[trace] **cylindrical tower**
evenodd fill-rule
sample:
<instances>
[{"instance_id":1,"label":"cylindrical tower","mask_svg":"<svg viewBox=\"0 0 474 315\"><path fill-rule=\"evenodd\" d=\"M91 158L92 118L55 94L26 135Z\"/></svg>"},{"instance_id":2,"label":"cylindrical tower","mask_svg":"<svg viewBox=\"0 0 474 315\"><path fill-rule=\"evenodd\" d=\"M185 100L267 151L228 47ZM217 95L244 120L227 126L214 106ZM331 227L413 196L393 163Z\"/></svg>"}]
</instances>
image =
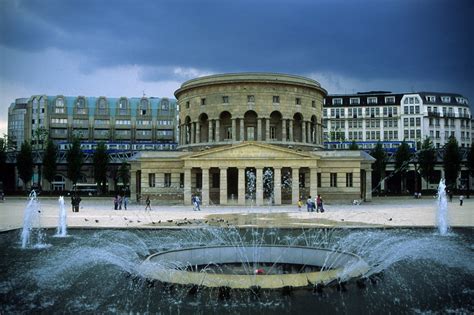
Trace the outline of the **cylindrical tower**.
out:
<instances>
[{"instance_id":1,"label":"cylindrical tower","mask_svg":"<svg viewBox=\"0 0 474 315\"><path fill-rule=\"evenodd\" d=\"M175 93L179 108L179 126L180 130L179 149L198 150L202 148L236 143L244 141L256 141L307 150L312 150L322 148L322 120L323 100L327 93L317 81L299 76L269 73L237 73L206 76L185 82Z\"/></svg>"}]
</instances>

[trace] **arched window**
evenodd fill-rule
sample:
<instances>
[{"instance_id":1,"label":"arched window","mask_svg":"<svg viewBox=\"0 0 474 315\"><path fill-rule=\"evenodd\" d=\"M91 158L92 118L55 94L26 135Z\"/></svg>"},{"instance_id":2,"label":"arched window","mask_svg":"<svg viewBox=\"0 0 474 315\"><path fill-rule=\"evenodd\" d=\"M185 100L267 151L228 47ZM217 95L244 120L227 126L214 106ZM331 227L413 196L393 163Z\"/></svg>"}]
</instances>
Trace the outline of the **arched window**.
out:
<instances>
[{"instance_id":1,"label":"arched window","mask_svg":"<svg viewBox=\"0 0 474 315\"><path fill-rule=\"evenodd\" d=\"M128 100L126 98L122 98L119 100L118 107L118 114L121 115L127 115L128 113Z\"/></svg>"},{"instance_id":2,"label":"arched window","mask_svg":"<svg viewBox=\"0 0 474 315\"><path fill-rule=\"evenodd\" d=\"M65 109L64 98L62 97L58 97L55 102L55 108L54 113L59 114L63 114L65 113Z\"/></svg>"},{"instance_id":3,"label":"arched window","mask_svg":"<svg viewBox=\"0 0 474 315\"><path fill-rule=\"evenodd\" d=\"M107 100L103 97L99 99L98 103L97 114L100 115L107 115L108 113Z\"/></svg>"},{"instance_id":4,"label":"arched window","mask_svg":"<svg viewBox=\"0 0 474 315\"><path fill-rule=\"evenodd\" d=\"M139 107L139 115L144 116L146 116L148 112L148 99L142 98L144 99L141 99Z\"/></svg>"},{"instance_id":5,"label":"arched window","mask_svg":"<svg viewBox=\"0 0 474 315\"><path fill-rule=\"evenodd\" d=\"M76 101L76 114L87 114L85 99L82 97L78 97Z\"/></svg>"},{"instance_id":6,"label":"arched window","mask_svg":"<svg viewBox=\"0 0 474 315\"><path fill-rule=\"evenodd\" d=\"M168 111L169 109L169 100L167 99L162 99L161 102L161 110L164 111Z\"/></svg>"}]
</instances>

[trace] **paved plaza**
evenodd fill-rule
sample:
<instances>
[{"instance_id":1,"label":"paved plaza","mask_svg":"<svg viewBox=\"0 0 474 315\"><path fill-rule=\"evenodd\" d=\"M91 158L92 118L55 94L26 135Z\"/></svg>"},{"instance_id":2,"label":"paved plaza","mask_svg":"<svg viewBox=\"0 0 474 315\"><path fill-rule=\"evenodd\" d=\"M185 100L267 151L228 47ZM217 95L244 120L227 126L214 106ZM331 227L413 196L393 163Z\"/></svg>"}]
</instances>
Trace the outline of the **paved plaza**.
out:
<instances>
[{"instance_id":1,"label":"paved plaza","mask_svg":"<svg viewBox=\"0 0 474 315\"><path fill-rule=\"evenodd\" d=\"M201 211L193 211L192 206L152 204L152 211L145 211L145 205L130 204L127 210L113 210L113 198L82 197L80 212L72 212L69 199L65 197L65 204L67 208L67 227L85 228L192 228L208 226L269 227L283 227L288 228L317 227L436 227L437 201L432 195L418 199L403 197L374 197L373 201L359 205L341 204L336 202L325 204L325 213L307 212L305 206L299 211L297 205L248 207L232 206L203 206ZM5 201L0 204L0 231L17 229L22 226L24 211L28 201L28 197L7 197ZM474 227L474 198L465 199L462 207L456 195L452 202L448 202L449 224L453 227ZM57 197L50 197L40 196L41 227L54 227L58 226L59 205Z\"/></svg>"}]
</instances>

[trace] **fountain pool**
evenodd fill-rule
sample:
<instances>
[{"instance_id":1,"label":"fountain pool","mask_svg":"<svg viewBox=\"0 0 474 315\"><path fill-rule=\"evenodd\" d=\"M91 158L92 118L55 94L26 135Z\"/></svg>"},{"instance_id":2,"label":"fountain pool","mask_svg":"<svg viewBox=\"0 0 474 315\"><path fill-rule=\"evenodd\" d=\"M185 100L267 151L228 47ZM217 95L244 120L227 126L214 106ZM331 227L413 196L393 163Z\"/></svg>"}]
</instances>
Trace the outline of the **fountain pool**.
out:
<instances>
[{"instance_id":1,"label":"fountain pool","mask_svg":"<svg viewBox=\"0 0 474 315\"><path fill-rule=\"evenodd\" d=\"M2 255L0 262L0 313L40 312L45 313L153 313L198 314L272 313L276 312L299 313L312 311L320 313L362 313L366 314L395 313L472 313L474 309L474 229L452 229L451 233L442 236L433 229L267 229L201 228L174 230L131 230L69 229L67 238L57 238L53 229L44 231L46 239L51 246L47 248L22 248L19 239L20 230L0 233L0 244ZM245 245L262 250L270 246L311 247L352 253L362 258L369 267L365 275L365 281L338 282L334 285L322 286L309 286L303 289L267 290L262 288L238 289L205 287L193 284L185 285L167 283L147 278L143 270L143 263L150 255L188 248L227 247L242 252ZM244 269L254 270L260 268L250 259L247 265L243 259ZM176 265L177 271L193 267Z\"/></svg>"}]
</instances>

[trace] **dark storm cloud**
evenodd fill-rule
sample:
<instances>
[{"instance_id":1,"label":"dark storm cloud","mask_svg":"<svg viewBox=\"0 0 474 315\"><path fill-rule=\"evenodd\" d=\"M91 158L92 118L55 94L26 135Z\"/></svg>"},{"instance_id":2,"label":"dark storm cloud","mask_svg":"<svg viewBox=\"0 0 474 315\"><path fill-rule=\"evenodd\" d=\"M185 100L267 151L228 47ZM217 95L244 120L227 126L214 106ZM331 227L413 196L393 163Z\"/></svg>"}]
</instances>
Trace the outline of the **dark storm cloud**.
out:
<instances>
[{"instance_id":1,"label":"dark storm cloud","mask_svg":"<svg viewBox=\"0 0 474 315\"><path fill-rule=\"evenodd\" d=\"M474 9L473 1L408 0L404 1L344 1L340 0L312 1L224 1L157 1L29 0L25 1L0 1L2 15L0 44L22 50L55 48L77 52L88 56L91 63L81 66L86 69L123 65L155 66L155 70L145 71L143 78L147 80L163 80L168 68L187 67L218 72L241 71L267 71L297 73L332 72L363 80L376 79L442 80L470 82L474 84L473 44L474 28L472 16Z\"/></svg>"}]
</instances>

